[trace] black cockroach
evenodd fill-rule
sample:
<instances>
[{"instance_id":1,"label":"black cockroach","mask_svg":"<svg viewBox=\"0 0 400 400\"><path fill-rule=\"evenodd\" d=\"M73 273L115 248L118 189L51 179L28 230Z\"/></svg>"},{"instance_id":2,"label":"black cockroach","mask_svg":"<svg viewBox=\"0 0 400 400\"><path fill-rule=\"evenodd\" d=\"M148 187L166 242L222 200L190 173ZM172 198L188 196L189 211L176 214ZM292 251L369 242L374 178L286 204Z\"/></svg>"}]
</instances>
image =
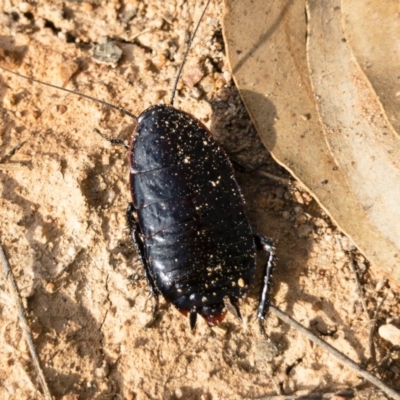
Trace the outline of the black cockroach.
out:
<instances>
[{"instance_id":1,"label":"black cockroach","mask_svg":"<svg viewBox=\"0 0 400 400\"><path fill-rule=\"evenodd\" d=\"M274 247L269 239L253 234L244 209L244 201L231 164L224 151L212 137L211 133L199 120L187 113L173 107L177 83L194 37L208 5L209 0L192 35L175 81L169 105L157 105L149 107L137 117L123 109L92 97L30 78L27 79L93 100L114 108L136 119L137 124L129 146L130 186L132 200L126 213L129 230L138 252L148 283L156 301L157 311L159 294L189 318L191 329L195 327L198 313L212 326L221 323L228 308L240 318L238 302L246 293L254 279L256 263L256 249L267 251L268 257L264 271L263 284L257 315L261 331L265 333L263 322L269 306L268 294L274 259ZM25 78L27 77L0 67L5 70ZM115 144L121 141L111 139Z\"/></svg>"}]
</instances>

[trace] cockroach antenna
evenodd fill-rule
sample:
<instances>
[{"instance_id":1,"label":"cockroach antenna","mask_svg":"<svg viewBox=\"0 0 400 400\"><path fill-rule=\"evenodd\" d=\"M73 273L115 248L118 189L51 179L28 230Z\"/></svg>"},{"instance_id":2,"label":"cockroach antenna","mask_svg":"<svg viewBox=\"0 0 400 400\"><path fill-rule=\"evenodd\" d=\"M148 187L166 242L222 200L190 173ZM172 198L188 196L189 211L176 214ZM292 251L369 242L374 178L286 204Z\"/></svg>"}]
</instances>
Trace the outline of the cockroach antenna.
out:
<instances>
[{"instance_id":1,"label":"cockroach antenna","mask_svg":"<svg viewBox=\"0 0 400 400\"><path fill-rule=\"evenodd\" d=\"M196 35L198 29L204 16L208 6L210 2L210 0L208 0L205 7L204 8L199 20L192 34L190 39L186 50L179 68L177 76L176 76L171 95L170 100L170 105L173 106L176 91L178 83L179 80L184 66L186 62L191 46Z\"/></svg>"},{"instance_id":2,"label":"cockroach antenna","mask_svg":"<svg viewBox=\"0 0 400 400\"><path fill-rule=\"evenodd\" d=\"M87 99L117 110L126 115L133 118L137 121L137 118L138 117L121 107L96 98L86 94L69 89L65 88L36 79L35 78L26 76L17 72L4 67L0 65L0 69L17 76L32 82L40 84L59 90Z\"/></svg>"}]
</instances>

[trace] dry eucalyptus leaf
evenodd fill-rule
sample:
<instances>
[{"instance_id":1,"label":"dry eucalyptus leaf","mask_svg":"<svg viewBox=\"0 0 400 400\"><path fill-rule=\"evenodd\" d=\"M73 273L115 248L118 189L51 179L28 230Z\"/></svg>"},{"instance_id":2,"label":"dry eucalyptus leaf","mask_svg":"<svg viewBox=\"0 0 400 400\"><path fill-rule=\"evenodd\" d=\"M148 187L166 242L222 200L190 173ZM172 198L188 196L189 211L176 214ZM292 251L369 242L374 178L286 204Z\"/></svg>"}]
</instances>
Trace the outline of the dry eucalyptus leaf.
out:
<instances>
[{"instance_id":1,"label":"dry eucalyptus leaf","mask_svg":"<svg viewBox=\"0 0 400 400\"><path fill-rule=\"evenodd\" d=\"M359 248L374 265L395 280L400 281L400 271L397 256L400 246L396 227L393 222L388 230L386 224L396 220L396 212L395 181L389 188L380 194L372 189L370 165L359 168L360 174L350 178L347 174L353 160L348 158L346 165L332 152L326 141L326 122L317 109L317 98L310 80L310 71L307 64L307 22L305 14L306 1L293 2L226 0L226 14L224 20L224 34L233 75L247 108L264 143L278 162L285 167L310 190L321 205L346 234L352 238ZM330 3L320 21L325 25L341 11ZM347 46L346 41L327 38L321 35L333 47ZM318 77L312 72L314 87L316 79L321 85L326 77L322 70ZM359 198L361 192L365 195L370 189L372 194L370 203ZM364 121L354 122L364 126L372 116L364 112ZM396 179L396 166L392 163L390 167L392 179ZM337 90L338 104L346 108L345 99L341 100ZM330 80L331 89L340 89L335 81ZM363 103L367 103L374 94L371 90ZM386 159L378 159L375 164L387 163ZM336 67L341 72L342 65L338 59ZM389 175L381 166L379 174ZM328 115L332 110L324 108L323 112ZM350 130L347 135L355 135ZM381 203L387 195L386 202Z\"/></svg>"},{"instance_id":2,"label":"dry eucalyptus leaf","mask_svg":"<svg viewBox=\"0 0 400 400\"><path fill-rule=\"evenodd\" d=\"M346 39L360 67L367 77L384 109L390 123L400 135L400 2L397 0L375 1L366 2L362 0L341 0L342 23Z\"/></svg>"},{"instance_id":3,"label":"dry eucalyptus leaf","mask_svg":"<svg viewBox=\"0 0 400 400\"><path fill-rule=\"evenodd\" d=\"M308 2L309 35L308 52L311 78L315 91L316 102L329 146L340 168L345 174L350 188L365 211L365 216L375 227L374 231L381 236L379 242L382 247L387 243L388 258L394 255L400 246L400 204L398 200L400 196L400 140L388 125L386 117L383 113L379 101L355 62L350 49L344 38L341 23L340 0L332 0L321 2L314 0ZM371 248L376 243L366 231L361 247Z\"/></svg>"}]
</instances>

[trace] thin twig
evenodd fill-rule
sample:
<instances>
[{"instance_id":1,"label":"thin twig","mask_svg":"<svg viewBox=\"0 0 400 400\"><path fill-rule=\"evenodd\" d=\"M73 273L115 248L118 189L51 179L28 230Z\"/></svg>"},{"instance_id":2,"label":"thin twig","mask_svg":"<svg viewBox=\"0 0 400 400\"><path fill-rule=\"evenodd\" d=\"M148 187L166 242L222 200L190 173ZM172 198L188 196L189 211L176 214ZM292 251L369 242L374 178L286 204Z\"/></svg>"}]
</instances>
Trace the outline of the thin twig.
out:
<instances>
[{"instance_id":1,"label":"thin twig","mask_svg":"<svg viewBox=\"0 0 400 400\"><path fill-rule=\"evenodd\" d=\"M296 183L294 180L293 182L288 179L279 177L265 171L258 171L256 172L260 175L276 181L286 186L296 185Z\"/></svg>"},{"instance_id":2,"label":"thin twig","mask_svg":"<svg viewBox=\"0 0 400 400\"><path fill-rule=\"evenodd\" d=\"M26 339L31 356L38 375L44 396L45 400L52 400L52 397L46 382L45 377L40 365L39 359L37 355L32 336L30 329L28 325L26 317L25 312L13 274L7 259L4 250L0 244L0 260L3 267L3 271L5 278L10 280L12 290L11 291L18 309L20 325Z\"/></svg>"},{"instance_id":3,"label":"thin twig","mask_svg":"<svg viewBox=\"0 0 400 400\"><path fill-rule=\"evenodd\" d=\"M12 148L3 158L0 158L0 163L4 163L4 160L8 160L7 159L12 157L16 152L22 148L22 147L26 142L27 141L22 141L24 142L19 143Z\"/></svg>"},{"instance_id":4,"label":"thin twig","mask_svg":"<svg viewBox=\"0 0 400 400\"><path fill-rule=\"evenodd\" d=\"M311 393L303 395L276 396L275 395L258 397L255 399L260 400L307 400L305 399L318 400L330 399L335 396L351 399L357 395L370 396L373 394L378 394L383 392L376 390L370 390L372 389L360 391L352 389L346 389L332 393Z\"/></svg>"},{"instance_id":5,"label":"thin twig","mask_svg":"<svg viewBox=\"0 0 400 400\"><path fill-rule=\"evenodd\" d=\"M323 348L326 351L337 359L341 363L351 369L358 374L383 391L389 396L396 400L400 400L400 394L360 366L348 357L323 340L318 337L302 325L293 319L288 315L271 304L270 307L270 311L283 321L290 325L293 328L299 331L316 344Z\"/></svg>"},{"instance_id":6,"label":"thin twig","mask_svg":"<svg viewBox=\"0 0 400 400\"><path fill-rule=\"evenodd\" d=\"M136 120L138 118L133 114L121 107L82 93L69 89L59 86L51 84L47 82L41 81L32 77L26 76L15 71L10 70L0 65L0 69L14 75L32 82L47 86L48 87L69 93L105 106L119 111L124 114Z\"/></svg>"}]
</instances>

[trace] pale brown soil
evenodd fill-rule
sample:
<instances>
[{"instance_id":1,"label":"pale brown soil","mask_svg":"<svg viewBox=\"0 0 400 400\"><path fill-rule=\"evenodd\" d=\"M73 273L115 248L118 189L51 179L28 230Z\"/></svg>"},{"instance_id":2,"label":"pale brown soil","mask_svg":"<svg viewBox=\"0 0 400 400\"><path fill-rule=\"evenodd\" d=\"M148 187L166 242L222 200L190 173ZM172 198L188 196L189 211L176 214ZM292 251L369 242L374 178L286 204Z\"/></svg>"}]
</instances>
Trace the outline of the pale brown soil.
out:
<instances>
[{"instance_id":1,"label":"pale brown soil","mask_svg":"<svg viewBox=\"0 0 400 400\"><path fill-rule=\"evenodd\" d=\"M0 159L0 241L8 255L27 313L47 382L55 399L253 399L276 393L270 377L288 394L321 393L355 387L362 382L357 376L272 315L266 323L268 332L282 353L270 361L255 318L260 285L258 275L253 289L241 305L243 323L228 314L222 326L211 329L201 320L192 334L185 317L161 300L161 316L153 328L144 328L151 317L152 302L135 252L126 231L124 214L129 199L126 149L111 145L93 132L95 128L108 135L129 139L135 124L133 120L96 103L0 72ZM365 364L370 356L368 343L369 321L362 307L347 252L353 245L339 232L308 194L260 176L258 168L289 180L290 176L270 158L257 136L229 76L220 27L223 4L213 0L201 26L187 64L175 105L193 114L208 126L233 160L246 168L236 174L247 202L247 212L255 232L271 237L275 241L278 257L272 294L272 302L356 361ZM19 5L17 1L0 2L5 13L0 14L0 64L28 76L76 90L123 107L137 115L153 103L168 99L187 37L202 8L200 2L176 0L99 2L59 2ZM6 279L0 276L0 399L40 399L40 388L20 328ZM388 294L378 317L378 326L389 319L399 324L399 296L378 276L370 276L367 261L355 251L352 256L360 274L370 315L384 294ZM104 36L115 39L124 53L116 68L92 62L90 48ZM400 362L390 359L374 372L389 384L400 386ZM391 344L376 337L378 361L390 354ZM17 145L23 145L11 156L6 156Z\"/></svg>"}]
</instances>

